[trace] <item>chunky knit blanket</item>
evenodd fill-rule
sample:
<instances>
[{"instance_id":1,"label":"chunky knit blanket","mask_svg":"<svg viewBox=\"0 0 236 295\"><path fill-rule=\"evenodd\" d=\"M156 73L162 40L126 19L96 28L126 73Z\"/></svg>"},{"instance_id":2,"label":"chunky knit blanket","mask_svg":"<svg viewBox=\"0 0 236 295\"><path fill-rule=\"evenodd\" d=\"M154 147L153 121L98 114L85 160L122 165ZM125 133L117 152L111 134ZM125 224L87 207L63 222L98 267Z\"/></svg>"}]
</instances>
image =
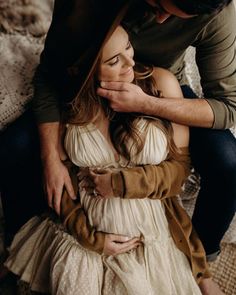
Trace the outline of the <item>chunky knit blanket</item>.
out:
<instances>
[{"instance_id":1,"label":"chunky knit blanket","mask_svg":"<svg viewBox=\"0 0 236 295\"><path fill-rule=\"evenodd\" d=\"M3 130L7 125L13 121L23 113L27 107L33 93L33 89L31 83L34 71L39 61L39 57L43 47L44 39L50 23L53 4L53 0L0 0L0 83L0 130Z\"/></svg>"}]
</instances>

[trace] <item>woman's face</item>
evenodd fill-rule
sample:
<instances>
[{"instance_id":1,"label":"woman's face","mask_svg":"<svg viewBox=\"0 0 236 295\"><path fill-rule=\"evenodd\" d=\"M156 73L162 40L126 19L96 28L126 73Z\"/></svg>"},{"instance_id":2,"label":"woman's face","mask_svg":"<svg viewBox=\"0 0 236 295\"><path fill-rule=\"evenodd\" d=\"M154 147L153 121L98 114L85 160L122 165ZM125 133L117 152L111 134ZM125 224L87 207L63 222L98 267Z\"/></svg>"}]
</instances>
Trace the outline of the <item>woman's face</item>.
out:
<instances>
[{"instance_id":1,"label":"woman's face","mask_svg":"<svg viewBox=\"0 0 236 295\"><path fill-rule=\"evenodd\" d=\"M101 63L99 72L98 77L100 81L112 81L117 82L115 81L126 82L132 82L134 78L134 73L133 68L135 63L133 59L134 53L133 48L129 41L128 35L124 29L120 25L114 32L110 38L105 45L102 52Z\"/></svg>"}]
</instances>

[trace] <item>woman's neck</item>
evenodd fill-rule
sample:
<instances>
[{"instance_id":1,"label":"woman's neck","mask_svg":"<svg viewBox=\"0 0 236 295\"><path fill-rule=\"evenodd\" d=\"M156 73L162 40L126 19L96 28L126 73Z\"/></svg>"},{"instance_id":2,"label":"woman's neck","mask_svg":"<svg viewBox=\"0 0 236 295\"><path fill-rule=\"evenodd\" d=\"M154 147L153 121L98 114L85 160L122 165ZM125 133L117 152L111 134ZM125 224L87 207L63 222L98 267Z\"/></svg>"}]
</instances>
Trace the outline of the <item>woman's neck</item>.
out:
<instances>
[{"instance_id":1,"label":"woman's neck","mask_svg":"<svg viewBox=\"0 0 236 295\"><path fill-rule=\"evenodd\" d=\"M105 137L105 138L109 139L110 138L109 129L109 120L106 116L103 110L101 109L98 113L98 114L94 120L93 123L100 131Z\"/></svg>"},{"instance_id":2,"label":"woman's neck","mask_svg":"<svg viewBox=\"0 0 236 295\"><path fill-rule=\"evenodd\" d=\"M102 134L110 146L113 152L115 159L118 160L119 158L119 156L113 144L110 136L109 127L110 122L106 115L105 114L103 110L100 111L98 115L93 122L93 123L96 127Z\"/></svg>"}]
</instances>

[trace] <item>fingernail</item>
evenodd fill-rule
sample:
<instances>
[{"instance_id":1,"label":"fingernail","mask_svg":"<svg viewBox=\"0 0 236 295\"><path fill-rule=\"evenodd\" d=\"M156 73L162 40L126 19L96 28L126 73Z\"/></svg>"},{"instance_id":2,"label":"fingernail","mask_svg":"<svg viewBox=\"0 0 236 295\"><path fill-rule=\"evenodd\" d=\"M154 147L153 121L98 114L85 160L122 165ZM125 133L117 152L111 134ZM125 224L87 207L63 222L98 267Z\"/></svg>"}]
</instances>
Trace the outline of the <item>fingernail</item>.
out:
<instances>
[{"instance_id":1,"label":"fingernail","mask_svg":"<svg viewBox=\"0 0 236 295\"><path fill-rule=\"evenodd\" d=\"M102 81L101 81L100 85L102 86L100 87L105 87L106 83Z\"/></svg>"}]
</instances>

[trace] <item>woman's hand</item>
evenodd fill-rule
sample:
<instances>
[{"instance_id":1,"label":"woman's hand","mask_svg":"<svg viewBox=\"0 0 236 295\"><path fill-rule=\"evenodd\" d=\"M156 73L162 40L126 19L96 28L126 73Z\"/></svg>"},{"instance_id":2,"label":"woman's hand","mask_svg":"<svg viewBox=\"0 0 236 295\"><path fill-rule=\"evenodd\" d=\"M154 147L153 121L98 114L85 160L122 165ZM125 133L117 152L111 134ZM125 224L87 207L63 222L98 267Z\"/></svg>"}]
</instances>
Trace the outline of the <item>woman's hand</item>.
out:
<instances>
[{"instance_id":1,"label":"woman's hand","mask_svg":"<svg viewBox=\"0 0 236 295\"><path fill-rule=\"evenodd\" d=\"M86 191L90 192L96 196L100 196L102 198L108 198L115 197L114 195L114 191L113 191L111 179L112 171L111 169L100 169L84 168L86 169L81 169L81 170L78 174L79 179L80 183L80 187L85 189Z\"/></svg>"},{"instance_id":2,"label":"woman's hand","mask_svg":"<svg viewBox=\"0 0 236 295\"><path fill-rule=\"evenodd\" d=\"M120 254L125 253L129 251L138 247L141 243L140 238L137 238L137 237L129 239L128 237L122 235L106 234L105 239L104 245L103 254L110 256L110 255L114 256Z\"/></svg>"}]
</instances>

